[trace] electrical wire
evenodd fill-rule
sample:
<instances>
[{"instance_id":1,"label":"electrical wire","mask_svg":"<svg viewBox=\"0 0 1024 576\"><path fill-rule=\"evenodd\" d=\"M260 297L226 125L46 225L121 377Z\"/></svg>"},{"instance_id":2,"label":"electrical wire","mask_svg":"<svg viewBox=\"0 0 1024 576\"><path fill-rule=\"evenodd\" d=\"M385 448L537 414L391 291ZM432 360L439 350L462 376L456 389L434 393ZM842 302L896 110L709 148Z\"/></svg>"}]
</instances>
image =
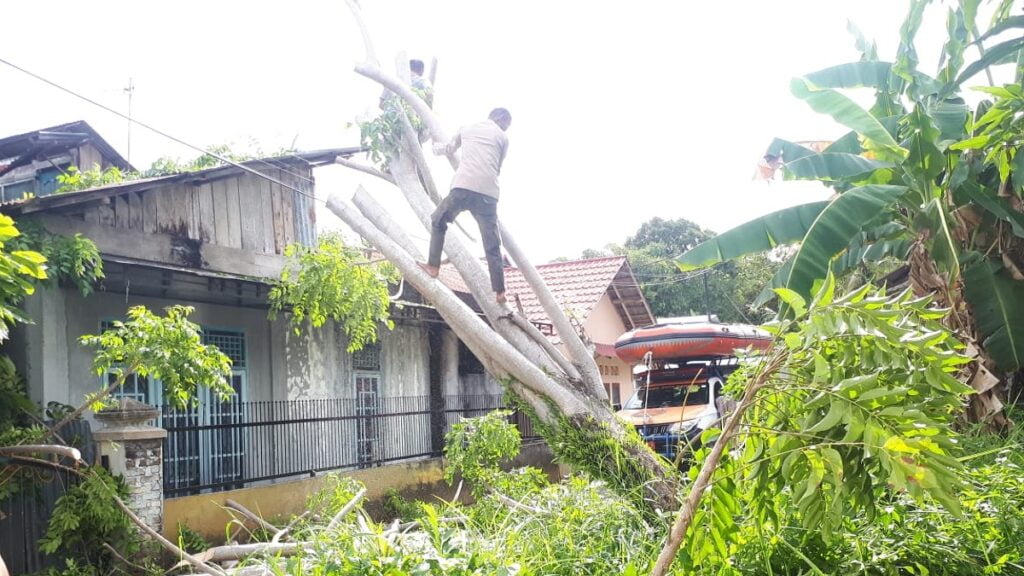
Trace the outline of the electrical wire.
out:
<instances>
[{"instance_id":1,"label":"electrical wire","mask_svg":"<svg viewBox=\"0 0 1024 576\"><path fill-rule=\"evenodd\" d=\"M0 62L18 71L68 94L124 119L130 122L181 145L212 157L224 163L271 182L316 201L327 203L319 199L315 195L285 183L277 179L234 161L229 158L185 141L146 123L137 120L115 109L96 101L73 90L19 66L1 57ZM274 168L279 169L268 162L261 160L255 160ZM313 182L313 180L293 174L309 182Z\"/></svg>"},{"instance_id":2,"label":"electrical wire","mask_svg":"<svg viewBox=\"0 0 1024 576\"><path fill-rule=\"evenodd\" d=\"M222 162L292 191L317 202L327 204L324 200L318 198L313 194L246 166L229 158L188 142L138 120L49 79L19 66L5 59L0 58L1 63L46 84L128 121L183 146L210 156ZM710 268L684 276L666 275L638 275L650 278L663 278L663 281L639 283L611 283L612 285L628 287L637 285L641 287L660 286L682 283L702 276L711 272ZM289 171L264 159L255 159L247 162L259 163L310 183L314 180ZM651 265L673 260L678 256L672 256L649 262L644 264Z\"/></svg>"}]
</instances>

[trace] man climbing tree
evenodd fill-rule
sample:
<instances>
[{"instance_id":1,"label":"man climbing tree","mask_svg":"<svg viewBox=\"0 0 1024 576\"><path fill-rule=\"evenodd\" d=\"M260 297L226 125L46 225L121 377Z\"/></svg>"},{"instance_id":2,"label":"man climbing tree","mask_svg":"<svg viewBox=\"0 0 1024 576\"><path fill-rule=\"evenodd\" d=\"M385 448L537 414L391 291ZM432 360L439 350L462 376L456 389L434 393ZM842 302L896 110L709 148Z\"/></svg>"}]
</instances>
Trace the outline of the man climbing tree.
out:
<instances>
[{"instance_id":1,"label":"man climbing tree","mask_svg":"<svg viewBox=\"0 0 1024 576\"><path fill-rule=\"evenodd\" d=\"M440 204L431 216L432 229L428 261L424 268L430 276L436 278L439 272L441 254L448 225L463 211L468 210L477 221L485 251L491 283L497 303L502 304L506 302L500 235L498 231L497 204L500 192L498 178L508 147L508 138L505 133L510 125L512 116L505 108L496 108L490 112L488 119L462 128L446 147L435 146L435 151L451 155L461 146L463 150L460 164L454 176L449 194Z\"/></svg>"}]
</instances>

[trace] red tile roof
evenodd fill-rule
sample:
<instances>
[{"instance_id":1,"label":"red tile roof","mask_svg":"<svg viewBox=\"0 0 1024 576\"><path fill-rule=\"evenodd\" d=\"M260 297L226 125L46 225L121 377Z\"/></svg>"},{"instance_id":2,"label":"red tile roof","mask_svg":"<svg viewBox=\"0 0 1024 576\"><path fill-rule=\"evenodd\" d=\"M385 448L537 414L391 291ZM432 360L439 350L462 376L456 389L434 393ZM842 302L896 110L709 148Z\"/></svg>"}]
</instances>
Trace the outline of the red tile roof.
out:
<instances>
[{"instance_id":1,"label":"red tile roof","mask_svg":"<svg viewBox=\"0 0 1024 576\"><path fill-rule=\"evenodd\" d=\"M536 266L538 271L556 300L569 315L581 323L585 322L625 263L627 258L620 256L554 263ZM517 268L507 268L506 273L506 290L510 304L517 303L516 297L528 319L534 322L550 322L537 297Z\"/></svg>"},{"instance_id":2,"label":"red tile roof","mask_svg":"<svg viewBox=\"0 0 1024 576\"><path fill-rule=\"evenodd\" d=\"M627 264L625 256L613 256L593 259L551 263L537 266L538 271L555 298L565 310L581 324L586 321L600 300L611 288L613 282ZM531 321L537 323L551 323L535 294L518 268L508 267L505 270L506 290L511 308L518 309L520 305L524 314ZM468 293L468 288L459 274L452 265L443 265L439 277L452 291ZM626 277L633 279L627 267ZM637 286L634 291L640 292Z\"/></svg>"}]
</instances>

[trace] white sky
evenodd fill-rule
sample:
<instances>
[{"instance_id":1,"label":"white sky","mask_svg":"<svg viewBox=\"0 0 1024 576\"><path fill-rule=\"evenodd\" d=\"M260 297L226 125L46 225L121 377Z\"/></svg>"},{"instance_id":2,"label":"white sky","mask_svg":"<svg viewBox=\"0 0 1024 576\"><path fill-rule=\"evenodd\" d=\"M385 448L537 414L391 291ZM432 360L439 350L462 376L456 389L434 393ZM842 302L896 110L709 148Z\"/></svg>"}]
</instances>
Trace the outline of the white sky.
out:
<instances>
[{"instance_id":1,"label":"white sky","mask_svg":"<svg viewBox=\"0 0 1024 576\"><path fill-rule=\"evenodd\" d=\"M843 131L789 95L791 77L859 58L845 24L849 19L878 42L881 57L892 58L907 2L895 0L799 0L720 2L608 1L364 0L366 18L387 69L396 51L439 64L435 107L449 130L484 117L496 105L511 109L510 152L503 170L499 214L537 263L622 241L650 217L686 218L718 231L784 206L825 197L822 189L807 185L752 181L755 164L773 136L796 139L834 139ZM161 2L53 0L4 3L0 57L124 111L128 104L122 89L131 77L136 87L133 116L197 145L258 142L265 152L293 145L306 150L358 145L358 131L346 124L375 111L380 88L351 71L362 56L362 43L343 0ZM0 136L85 119L121 152L126 154L126 122L0 64ZM401 217L397 191L337 166L317 171L318 195L348 195L362 182ZM133 130L131 162L142 169L159 156L192 157L196 154L137 127ZM946 3L936 2L918 39L923 62L931 62L941 46ZM339 226L340 220L321 209L320 229ZM445 189L451 172L438 167L438 184Z\"/></svg>"}]
</instances>

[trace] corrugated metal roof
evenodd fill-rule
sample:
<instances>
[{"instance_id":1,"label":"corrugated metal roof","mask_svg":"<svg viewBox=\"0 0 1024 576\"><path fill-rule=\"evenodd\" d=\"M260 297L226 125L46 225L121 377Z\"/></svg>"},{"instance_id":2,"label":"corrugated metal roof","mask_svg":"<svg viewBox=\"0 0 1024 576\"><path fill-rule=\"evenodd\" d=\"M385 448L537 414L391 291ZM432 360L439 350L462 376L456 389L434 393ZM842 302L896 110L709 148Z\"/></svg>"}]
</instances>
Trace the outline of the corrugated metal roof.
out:
<instances>
[{"instance_id":1,"label":"corrugated metal roof","mask_svg":"<svg viewBox=\"0 0 1024 576\"><path fill-rule=\"evenodd\" d=\"M133 180L77 191L25 199L13 200L0 205L4 213L15 214L43 211L52 208L63 207L132 191L139 191L179 182L194 182L210 181L233 176L245 171L233 165L224 165L202 170ZM251 160L239 163L256 171L269 164L275 169L279 169L289 164L300 162L315 166L333 162L339 156L350 156L364 151L363 147L348 147L319 150Z\"/></svg>"}]
</instances>

